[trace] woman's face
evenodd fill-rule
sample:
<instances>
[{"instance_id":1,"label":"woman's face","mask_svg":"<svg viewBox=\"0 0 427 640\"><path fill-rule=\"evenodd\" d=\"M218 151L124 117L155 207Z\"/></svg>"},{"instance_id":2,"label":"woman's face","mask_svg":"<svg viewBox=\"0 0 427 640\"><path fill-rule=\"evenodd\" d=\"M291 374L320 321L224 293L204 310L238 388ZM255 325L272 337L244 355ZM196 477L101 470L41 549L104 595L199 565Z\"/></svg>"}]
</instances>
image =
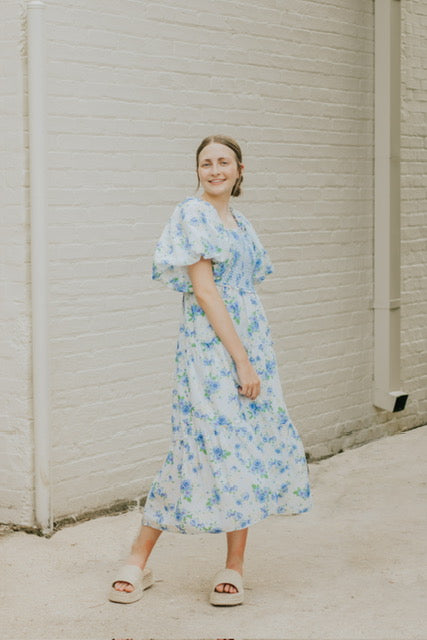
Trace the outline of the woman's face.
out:
<instances>
[{"instance_id":1,"label":"woman's face","mask_svg":"<svg viewBox=\"0 0 427 640\"><path fill-rule=\"evenodd\" d=\"M235 183L240 176L243 165L239 165L234 151L227 146L219 143L212 142L205 147L200 153L198 161L198 176L202 187L205 193L213 197L224 196L230 196Z\"/></svg>"}]
</instances>

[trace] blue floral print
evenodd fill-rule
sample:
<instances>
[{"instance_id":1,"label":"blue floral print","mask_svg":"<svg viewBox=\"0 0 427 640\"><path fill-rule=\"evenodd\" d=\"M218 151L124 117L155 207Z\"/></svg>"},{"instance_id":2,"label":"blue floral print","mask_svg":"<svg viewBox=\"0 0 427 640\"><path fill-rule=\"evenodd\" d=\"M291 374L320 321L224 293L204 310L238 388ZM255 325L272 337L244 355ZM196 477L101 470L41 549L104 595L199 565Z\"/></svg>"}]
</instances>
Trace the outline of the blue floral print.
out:
<instances>
[{"instance_id":1,"label":"blue floral print","mask_svg":"<svg viewBox=\"0 0 427 640\"><path fill-rule=\"evenodd\" d=\"M274 514L291 515L308 511L312 505L307 464L302 442L289 417L283 397L271 334L264 308L253 286L274 271L268 256L249 220L239 210L231 209L238 229L226 228L214 207L204 200L192 197L185 200L177 206L163 231L155 250L151 277L183 294L183 310L177 343L175 384L172 392L171 445L164 462L153 481L144 509L142 523L158 529L181 533L218 533L241 529ZM261 381L261 392L255 401L241 396L237 389L239 382L235 365L195 298L186 266L197 262L202 257L211 259L214 280L233 321L236 330Z\"/></svg>"}]
</instances>

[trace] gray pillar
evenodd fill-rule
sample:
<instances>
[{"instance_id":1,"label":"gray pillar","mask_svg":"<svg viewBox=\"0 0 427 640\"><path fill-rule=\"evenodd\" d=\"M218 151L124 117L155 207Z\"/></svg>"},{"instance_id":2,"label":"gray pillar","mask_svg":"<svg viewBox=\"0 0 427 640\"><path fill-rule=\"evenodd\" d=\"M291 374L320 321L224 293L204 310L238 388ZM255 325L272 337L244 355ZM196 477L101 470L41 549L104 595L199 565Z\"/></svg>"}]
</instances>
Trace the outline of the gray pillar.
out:
<instances>
[{"instance_id":1,"label":"gray pillar","mask_svg":"<svg viewBox=\"0 0 427 640\"><path fill-rule=\"evenodd\" d=\"M375 0L375 198L374 327L375 348L374 361L374 406L390 411L398 411L404 409L408 395L400 390L400 4L399 0Z\"/></svg>"}]
</instances>

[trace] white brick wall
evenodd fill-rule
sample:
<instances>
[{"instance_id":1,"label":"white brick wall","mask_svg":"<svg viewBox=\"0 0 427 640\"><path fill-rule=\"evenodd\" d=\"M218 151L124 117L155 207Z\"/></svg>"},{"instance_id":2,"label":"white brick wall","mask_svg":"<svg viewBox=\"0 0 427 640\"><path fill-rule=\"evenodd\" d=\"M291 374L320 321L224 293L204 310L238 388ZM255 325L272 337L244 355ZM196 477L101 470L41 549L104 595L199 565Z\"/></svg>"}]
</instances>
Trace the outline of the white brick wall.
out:
<instances>
[{"instance_id":1,"label":"white brick wall","mask_svg":"<svg viewBox=\"0 0 427 640\"><path fill-rule=\"evenodd\" d=\"M402 272L401 276L402 288L402 378L407 381L407 390L410 394L412 412L402 418L402 423L406 429L419 423L420 417L425 417L427 410L427 323L427 174L426 169L427 149L427 51L425 47L427 30L427 0L407 0L402 6L402 80L401 173L401 234Z\"/></svg>"},{"instance_id":2,"label":"white brick wall","mask_svg":"<svg viewBox=\"0 0 427 640\"><path fill-rule=\"evenodd\" d=\"M29 278L28 213L26 209L26 116L24 94L24 67L21 52L21 9L18 2L5 0L1 6L0 35L0 270L0 506L0 522L18 522L24 524L32 524L33 501L31 420L32 416L30 375L31 367L31 327L29 289Z\"/></svg>"},{"instance_id":3,"label":"white brick wall","mask_svg":"<svg viewBox=\"0 0 427 640\"><path fill-rule=\"evenodd\" d=\"M422 264L420 236L424 177L417 162L425 151L418 134L427 87L427 67L420 39L411 36L427 6L427 0L402 4L404 37L403 86L404 94L403 259L402 387L411 393L405 412L392 416L372 406L373 338L372 322L373 200L373 6L372 0L257 2L190 0L126 1L47 1L48 60L50 334L52 359L53 499L55 519L143 495L167 448L174 353L181 297L151 282L151 261L154 245L175 203L195 191L194 151L201 138L214 131L234 135L243 145L246 169L243 198L236 203L253 222L275 262L275 273L260 289L276 343L287 406L310 455L317 458L427 421L424 360L423 305L418 278ZM417 96L409 81L419 81Z\"/></svg>"}]
</instances>

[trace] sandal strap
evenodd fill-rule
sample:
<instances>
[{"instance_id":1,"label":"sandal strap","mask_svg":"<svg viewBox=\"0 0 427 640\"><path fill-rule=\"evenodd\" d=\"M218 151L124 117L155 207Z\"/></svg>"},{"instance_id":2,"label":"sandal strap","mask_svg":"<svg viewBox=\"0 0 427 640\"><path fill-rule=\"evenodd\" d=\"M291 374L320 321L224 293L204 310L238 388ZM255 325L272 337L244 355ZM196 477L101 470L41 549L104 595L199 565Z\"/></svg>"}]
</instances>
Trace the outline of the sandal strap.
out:
<instances>
[{"instance_id":1,"label":"sandal strap","mask_svg":"<svg viewBox=\"0 0 427 640\"><path fill-rule=\"evenodd\" d=\"M226 568L219 571L215 574L212 586L212 589L215 590L215 587L220 584L231 584L237 589L239 593L243 593L243 580L241 575L238 571L231 569Z\"/></svg>"},{"instance_id":2,"label":"sandal strap","mask_svg":"<svg viewBox=\"0 0 427 640\"><path fill-rule=\"evenodd\" d=\"M140 580L142 579L144 573L139 566L135 565L131 565L127 564L122 566L118 571L114 580L112 584L113 587L115 583L120 581L129 583L135 588Z\"/></svg>"}]
</instances>

